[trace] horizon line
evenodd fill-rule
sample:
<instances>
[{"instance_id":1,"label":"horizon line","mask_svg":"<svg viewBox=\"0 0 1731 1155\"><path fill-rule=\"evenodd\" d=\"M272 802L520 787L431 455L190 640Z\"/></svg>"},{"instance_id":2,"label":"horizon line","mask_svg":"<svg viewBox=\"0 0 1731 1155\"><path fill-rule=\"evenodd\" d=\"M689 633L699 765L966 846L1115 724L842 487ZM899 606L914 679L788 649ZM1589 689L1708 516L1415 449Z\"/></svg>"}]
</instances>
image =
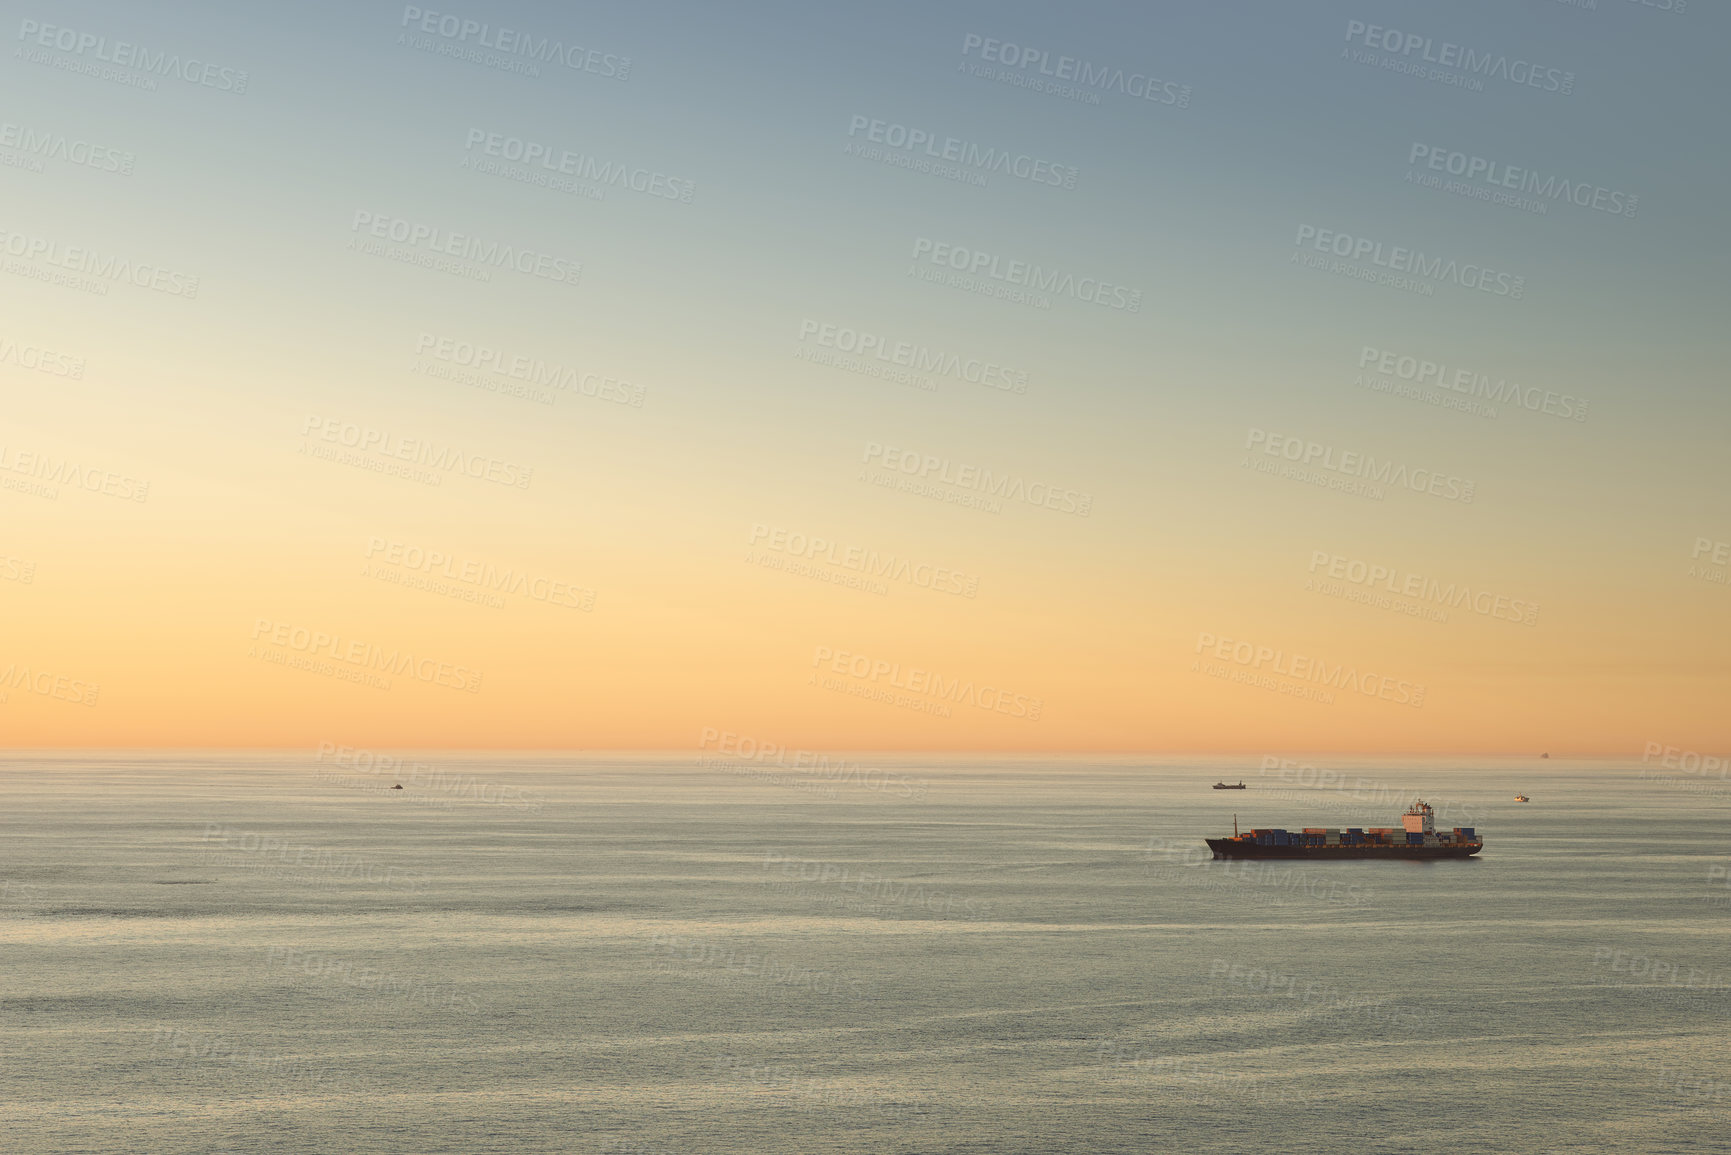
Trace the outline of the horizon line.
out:
<instances>
[{"instance_id":1,"label":"horizon line","mask_svg":"<svg viewBox=\"0 0 1731 1155\"><path fill-rule=\"evenodd\" d=\"M1535 761L1565 759L1603 759L1646 756L1655 752L1642 750L1558 750L1537 752L1501 749L1395 750L1284 749L1277 752L1261 750L1015 748L961 748L806 746L792 747L768 744L761 748L791 753L842 752L875 755L1004 757L1206 757L1213 758L1326 757L1355 758L1401 757L1412 758L1483 757L1529 758ZM421 746L380 743L369 746L343 744L339 749L374 752L406 751L457 754L628 754L682 756L704 753L730 756L749 761L758 759L757 753L747 755L705 747L594 746ZM0 747L0 757L89 753L199 753L215 755L227 753L320 754L321 746L291 745L222 746L214 745L113 745Z\"/></svg>"}]
</instances>

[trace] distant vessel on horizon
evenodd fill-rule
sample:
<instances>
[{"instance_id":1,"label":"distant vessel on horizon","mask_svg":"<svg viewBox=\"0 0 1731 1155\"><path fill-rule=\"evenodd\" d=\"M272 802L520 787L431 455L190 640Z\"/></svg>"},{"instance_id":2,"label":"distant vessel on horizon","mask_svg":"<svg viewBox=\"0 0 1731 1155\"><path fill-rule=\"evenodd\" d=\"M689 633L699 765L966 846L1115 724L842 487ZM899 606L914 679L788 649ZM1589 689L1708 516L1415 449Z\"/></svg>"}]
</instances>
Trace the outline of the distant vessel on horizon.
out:
<instances>
[{"instance_id":1,"label":"distant vessel on horizon","mask_svg":"<svg viewBox=\"0 0 1731 1155\"><path fill-rule=\"evenodd\" d=\"M1239 790L1248 789L1242 780L1235 785L1222 782L1218 782L1213 785L1212 789L1219 790Z\"/></svg>"},{"instance_id":2,"label":"distant vessel on horizon","mask_svg":"<svg viewBox=\"0 0 1731 1155\"><path fill-rule=\"evenodd\" d=\"M1519 803L1523 803L1530 802L1530 798L1523 793L1518 793L1513 800Z\"/></svg>"}]
</instances>

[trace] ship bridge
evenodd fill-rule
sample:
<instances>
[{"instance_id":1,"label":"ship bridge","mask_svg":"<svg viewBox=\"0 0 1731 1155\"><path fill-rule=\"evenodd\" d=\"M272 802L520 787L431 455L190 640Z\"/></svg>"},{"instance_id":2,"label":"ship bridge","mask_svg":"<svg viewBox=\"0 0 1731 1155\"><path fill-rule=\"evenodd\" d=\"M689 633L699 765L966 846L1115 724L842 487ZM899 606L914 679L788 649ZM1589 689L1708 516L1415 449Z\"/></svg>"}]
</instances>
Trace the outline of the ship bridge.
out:
<instances>
[{"instance_id":1,"label":"ship bridge","mask_svg":"<svg viewBox=\"0 0 1731 1155\"><path fill-rule=\"evenodd\" d=\"M1434 833L1434 816L1433 807L1419 799L1402 816L1404 830L1409 833Z\"/></svg>"}]
</instances>

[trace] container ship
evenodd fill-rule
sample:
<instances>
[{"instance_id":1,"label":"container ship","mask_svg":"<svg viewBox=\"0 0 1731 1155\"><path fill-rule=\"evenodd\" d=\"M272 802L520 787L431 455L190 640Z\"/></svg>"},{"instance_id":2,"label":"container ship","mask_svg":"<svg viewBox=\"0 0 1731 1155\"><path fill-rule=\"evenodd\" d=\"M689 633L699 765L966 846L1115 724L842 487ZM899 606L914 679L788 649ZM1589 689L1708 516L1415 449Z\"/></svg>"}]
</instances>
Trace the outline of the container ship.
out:
<instances>
[{"instance_id":1,"label":"container ship","mask_svg":"<svg viewBox=\"0 0 1731 1155\"><path fill-rule=\"evenodd\" d=\"M1234 836L1205 839L1216 857L1233 858L1301 858L1334 859L1378 858L1414 859L1467 858L1482 850L1483 842L1471 827L1457 827L1448 833L1435 831L1433 807L1420 800L1402 815L1402 828L1350 828L1341 830L1308 827L1299 832L1282 829L1255 829L1240 835L1234 819Z\"/></svg>"}]
</instances>

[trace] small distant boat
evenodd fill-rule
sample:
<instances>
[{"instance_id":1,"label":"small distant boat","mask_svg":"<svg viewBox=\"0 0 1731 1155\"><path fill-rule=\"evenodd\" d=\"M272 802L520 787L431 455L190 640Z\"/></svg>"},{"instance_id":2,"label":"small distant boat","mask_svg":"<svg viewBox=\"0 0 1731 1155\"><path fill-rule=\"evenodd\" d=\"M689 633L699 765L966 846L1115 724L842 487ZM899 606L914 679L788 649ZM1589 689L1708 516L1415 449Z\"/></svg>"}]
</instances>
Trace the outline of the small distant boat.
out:
<instances>
[{"instance_id":1,"label":"small distant boat","mask_svg":"<svg viewBox=\"0 0 1731 1155\"><path fill-rule=\"evenodd\" d=\"M1213 785L1212 789L1219 790L1242 790L1248 788L1241 780L1238 784L1229 784L1222 782L1218 782Z\"/></svg>"},{"instance_id":2,"label":"small distant boat","mask_svg":"<svg viewBox=\"0 0 1731 1155\"><path fill-rule=\"evenodd\" d=\"M400 784L396 784L390 789L395 790L402 790L405 788Z\"/></svg>"},{"instance_id":3,"label":"small distant boat","mask_svg":"<svg viewBox=\"0 0 1731 1155\"><path fill-rule=\"evenodd\" d=\"M1543 759L1548 759L1549 757L1548 751L1544 753L1541 753L1540 757Z\"/></svg>"},{"instance_id":4,"label":"small distant boat","mask_svg":"<svg viewBox=\"0 0 1731 1155\"><path fill-rule=\"evenodd\" d=\"M1530 798L1524 794L1517 794L1513 800L1519 803L1525 803L1530 801Z\"/></svg>"}]
</instances>

